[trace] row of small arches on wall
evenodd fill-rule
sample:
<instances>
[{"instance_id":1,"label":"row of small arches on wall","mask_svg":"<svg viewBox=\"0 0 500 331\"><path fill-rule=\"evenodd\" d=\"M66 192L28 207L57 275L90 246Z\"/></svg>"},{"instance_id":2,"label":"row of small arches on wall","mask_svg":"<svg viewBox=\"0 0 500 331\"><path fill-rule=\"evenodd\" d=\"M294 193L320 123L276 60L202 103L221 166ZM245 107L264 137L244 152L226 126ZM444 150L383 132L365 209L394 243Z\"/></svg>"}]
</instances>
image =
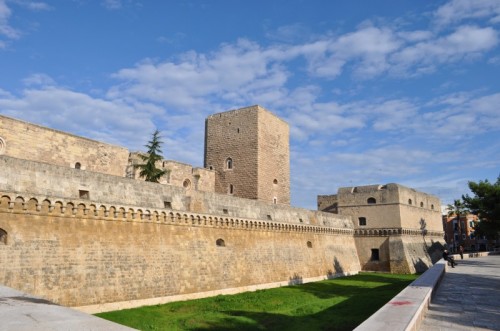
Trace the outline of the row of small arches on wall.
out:
<instances>
[{"instance_id":1,"label":"row of small arches on wall","mask_svg":"<svg viewBox=\"0 0 500 331\"><path fill-rule=\"evenodd\" d=\"M380 236L401 235L421 235L423 234L422 230L411 229L397 228L390 229L355 229L355 236ZM438 236L442 237L444 232L430 231L425 231L426 235L434 236Z\"/></svg>"},{"instance_id":2,"label":"row of small arches on wall","mask_svg":"<svg viewBox=\"0 0 500 331\"><path fill-rule=\"evenodd\" d=\"M15 212L36 213L44 214L52 216L69 217L94 218L108 220L117 220L159 223L227 227L239 228L257 230L288 231L339 234L344 234L353 235L353 229L341 229L309 225L280 223L269 221L262 221L239 219L225 217L209 216L201 214L191 213L166 212L161 210L155 210L80 203L68 202L64 202L60 200L52 201L44 199L40 204L36 198L32 198L26 199L20 196L13 198L4 194L0 199L0 210L7 210Z\"/></svg>"},{"instance_id":3,"label":"row of small arches on wall","mask_svg":"<svg viewBox=\"0 0 500 331\"><path fill-rule=\"evenodd\" d=\"M377 202L375 198L373 197L369 197L367 200L367 204L376 204ZM409 205L413 205L413 203L412 199L408 199L408 203ZM420 207L423 208L424 206L424 202L420 202ZM434 204L431 204L431 210L434 210Z\"/></svg>"},{"instance_id":4,"label":"row of small arches on wall","mask_svg":"<svg viewBox=\"0 0 500 331\"><path fill-rule=\"evenodd\" d=\"M225 239L220 238L216 240L216 246L221 247L225 247L226 245L225 241L223 240ZM313 246L311 241L307 241L306 244L306 245L308 248L312 248Z\"/></svg>"}]
</instances>

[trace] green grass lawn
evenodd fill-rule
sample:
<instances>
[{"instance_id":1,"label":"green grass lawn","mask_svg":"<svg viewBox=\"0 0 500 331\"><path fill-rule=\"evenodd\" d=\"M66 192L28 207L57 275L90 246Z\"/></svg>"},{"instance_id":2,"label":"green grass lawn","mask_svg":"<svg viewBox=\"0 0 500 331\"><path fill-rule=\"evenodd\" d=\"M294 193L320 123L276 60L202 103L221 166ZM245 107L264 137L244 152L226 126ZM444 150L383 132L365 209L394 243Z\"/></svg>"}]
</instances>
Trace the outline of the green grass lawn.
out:
<instances>
[{"instance_id":1,"label":"green grass lawn","mask_svg":"<svg viewBox=\"0 0 500 331\"><path fill-rule=\"evenodd\" d=\"M400 275L376 273L362 273L357 275L318 282L238 294L219 296L209 298L96 314L100 317L141 330L300 330L351 330L366 319L419 276L417 275Z\"/></svg>"}]
</instances>

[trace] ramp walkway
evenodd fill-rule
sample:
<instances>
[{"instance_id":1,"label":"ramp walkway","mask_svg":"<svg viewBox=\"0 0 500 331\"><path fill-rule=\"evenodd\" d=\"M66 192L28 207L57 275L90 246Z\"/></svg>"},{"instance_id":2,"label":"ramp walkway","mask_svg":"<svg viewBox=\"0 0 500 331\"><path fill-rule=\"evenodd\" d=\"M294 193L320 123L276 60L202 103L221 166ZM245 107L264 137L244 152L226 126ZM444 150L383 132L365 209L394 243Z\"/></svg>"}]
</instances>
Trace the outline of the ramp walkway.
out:
<instances>
[{"instance_id":1,"label":"ramp walkway","mask_svg":"<svg viewBox=\"0 0 500 331\"><path fill-rule=\"evenodd\" d=\"M500 330L500 255L491 255L489 256L462 260L456 259L458 265L454 268L448 267L423 320L420 327L420 331L451 330Z\"/></svg>"}]
</instances>

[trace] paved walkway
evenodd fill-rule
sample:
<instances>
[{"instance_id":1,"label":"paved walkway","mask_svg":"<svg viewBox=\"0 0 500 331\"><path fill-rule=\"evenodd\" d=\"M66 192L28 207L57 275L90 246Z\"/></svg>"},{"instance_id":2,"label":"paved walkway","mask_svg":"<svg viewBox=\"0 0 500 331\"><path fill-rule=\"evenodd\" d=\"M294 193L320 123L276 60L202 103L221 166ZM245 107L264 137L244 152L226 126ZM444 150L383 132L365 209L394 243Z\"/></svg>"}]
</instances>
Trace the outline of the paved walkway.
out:
<instances>
[{"instance_id":1,"label":"paved walkway","mask_svg":"<svg viewBox=\"0 0 500 331\"><path fill-rule=\"evenodd\" d=\"M457 260L458 265L454 268L448 267L429 308L421 325L420 331L453 330L500 330L500 254L491 256L461 260Z\"/></svg>"},{"instance_id":2,"label":"paved walkway","mask_svg":"<svg viewBox=\"0 0 500 331\"><path fill-rule=\"evenodd\" d=\"M90 315L68 308L54 304L48 301L4 286L0 286L0 331L128 331L133 329Z\"/></svg>"}]
</instances>

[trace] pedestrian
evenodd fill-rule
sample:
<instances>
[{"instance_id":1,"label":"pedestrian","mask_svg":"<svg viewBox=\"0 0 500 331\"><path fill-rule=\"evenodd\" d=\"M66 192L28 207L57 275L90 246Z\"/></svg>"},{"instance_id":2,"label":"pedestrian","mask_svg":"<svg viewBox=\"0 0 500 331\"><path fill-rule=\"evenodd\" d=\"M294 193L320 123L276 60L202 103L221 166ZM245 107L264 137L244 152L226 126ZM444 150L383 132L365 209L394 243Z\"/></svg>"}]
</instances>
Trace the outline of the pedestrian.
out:
<instances>
[{"instance_id":1,"label":"pedestrian","mask_svg":"<svg viewBox=\"0 0 500 331\"><path fill-rule=\"evenodd\" d=\"M449 254L447 249L446 248L443 252L443 259L449 263L450 265L451 263L452 268L454 268L456 264L453 257Z\"/></svg>"},{"instance_id":2,"label":"pedestrian","mask_svg":"<svg viewBox=\"0 0 500 331\"><path fill-rule=\"evenodd\" d=\"M464 249L462 245L460 245L459 248L459 253L461 257L461 260L463 260L463 257Z\"/></svg>"}]
</instances>

